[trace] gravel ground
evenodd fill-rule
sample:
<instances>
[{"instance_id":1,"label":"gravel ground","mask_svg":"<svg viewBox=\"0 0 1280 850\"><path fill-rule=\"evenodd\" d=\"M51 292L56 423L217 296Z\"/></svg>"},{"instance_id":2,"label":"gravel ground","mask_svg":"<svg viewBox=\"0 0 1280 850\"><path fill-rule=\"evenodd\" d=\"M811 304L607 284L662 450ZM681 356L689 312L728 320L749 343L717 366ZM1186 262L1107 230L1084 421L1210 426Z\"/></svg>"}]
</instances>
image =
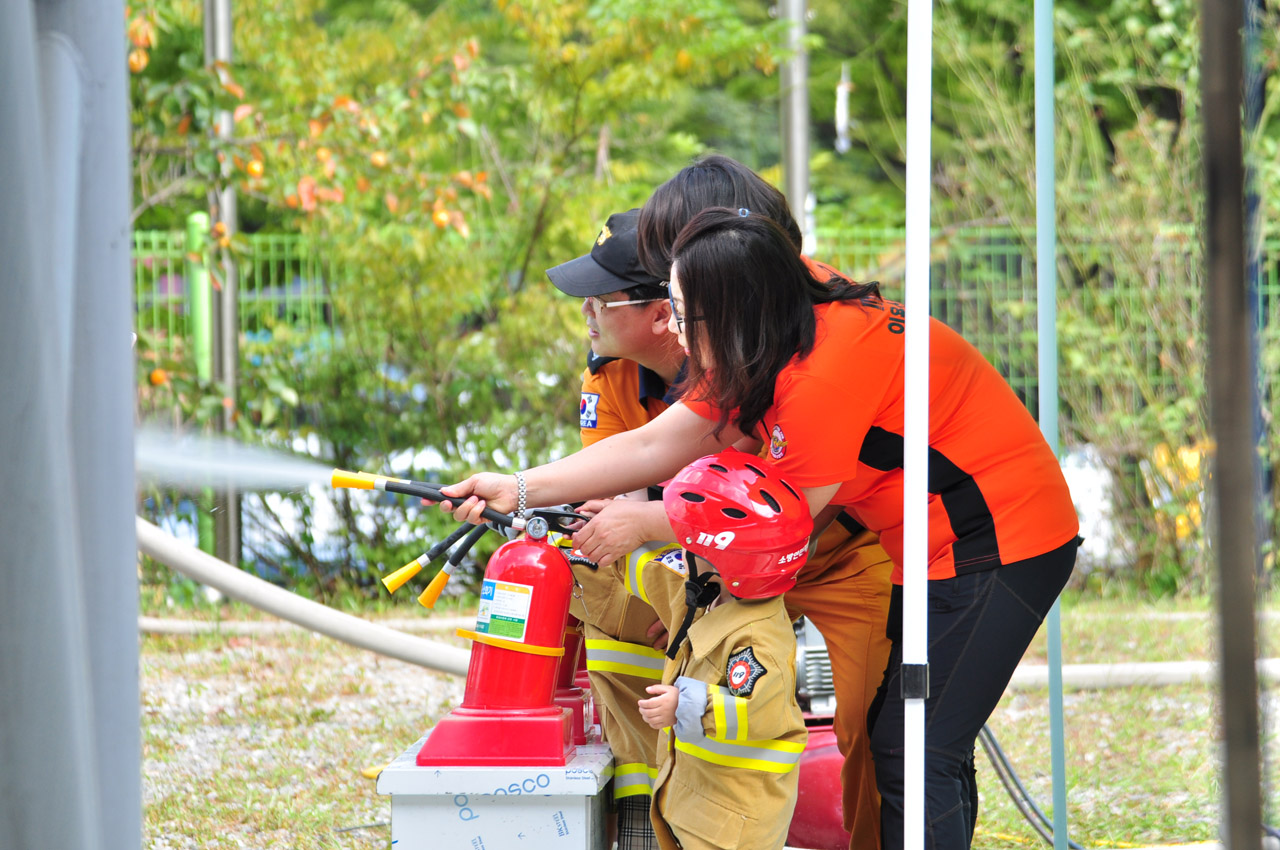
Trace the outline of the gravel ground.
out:
<instances>
[{"instance_id":1,"label":"gravel ground","mask_svg":"<svg viewBox=\"0 0 1280 850\"><path fill-rule=\"evenodd\" d=\"M306 631L239 624L211 633L145 634L140 641L144 752L144 849L218 848L380 849L389 847L390 803L361 772L388 763L462 700L464 680L381 657ZM1211 690L1199 685L1068 692L1065 705L1071 837L1088 848L1145 846L1214 839L1218 802L1216 709ZM1051 800L1047 702L1042 692L1006 693L990 724L1028 789L1046 810ZM1015 811L980 752L979 777L983 801L977 844L991 848L1030 848L1044 845ZM1275 700L1269 700L1264 732L1274 748ZM1267 783L1271 812L1280 806L1274 787ZM464 644L444 631L430 639Z\"/></svg>"},{"instance_id":2,"label":"gravel ground","mask_svg":"<svg viewBox=\"0 0 1280 850\"><path fill-rule=\"evenodd\" d=\"M222 847L359 848L388 846L390 803L361 772L389 762L462 698L464 680L385 658L304 632L278 632L263 635L147 636L142 639L141 676L144 746L144 847L153 850Z\"/></svg>"}]
</instances>

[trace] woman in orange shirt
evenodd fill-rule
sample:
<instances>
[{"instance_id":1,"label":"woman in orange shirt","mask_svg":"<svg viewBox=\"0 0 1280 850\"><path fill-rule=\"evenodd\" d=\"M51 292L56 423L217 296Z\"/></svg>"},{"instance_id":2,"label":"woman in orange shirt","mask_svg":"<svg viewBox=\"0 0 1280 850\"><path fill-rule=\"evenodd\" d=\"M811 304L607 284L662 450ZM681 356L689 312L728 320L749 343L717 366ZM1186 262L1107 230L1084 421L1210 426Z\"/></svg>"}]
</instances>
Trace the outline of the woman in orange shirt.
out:
<instances>
[{"instance_id":1,"label":"woman in orange shirt","mask_svg":"<svg viewBox=\"0 0 1280 850\"><path fill-rule=\"evenodd\" d=\"M611 489L636 489L751 434L766 441L779 471L803 489L819 526L842 508L876 533L897 565L888 633L893 643L888 668L870 713L871 744L880 794L883 847L903 846L903 701L900 694L904 355L902 306L879 296L876 286L815 278L778 226L763 216L721 208L702 211L682 229L673 247L671 271L672 325L691 357L685 398L646 426L608 439L554 463L512 475L481 474L446 489L456 519L476 522L485 504L504 510L601 496L599 478ZM973 757L975 741L1042 620L1072 572L1079 525L1057 460L1028 412L992 366L954 331L931 319L928 536L929 570L929 696L926 702L926 846L964 849L971 844L978 806ZM575 545L591 560L609 559L590 522L575 537Z\"/></svg>"}]
</instances>

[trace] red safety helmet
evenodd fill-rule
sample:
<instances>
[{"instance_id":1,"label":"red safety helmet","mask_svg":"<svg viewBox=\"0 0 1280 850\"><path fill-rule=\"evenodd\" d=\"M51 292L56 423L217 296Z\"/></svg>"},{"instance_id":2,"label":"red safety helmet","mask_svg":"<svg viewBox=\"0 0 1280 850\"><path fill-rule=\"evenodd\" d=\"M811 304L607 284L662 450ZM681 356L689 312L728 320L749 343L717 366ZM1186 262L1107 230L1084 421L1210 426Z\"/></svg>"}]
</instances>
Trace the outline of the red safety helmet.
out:
<instances>
[{"instance_id":1,"label":"red safety helmet","mask_svg":"<svg viewBox=\"0 0 1280 850\"><path fill-rule=\"evenodd\" d=\"M701 458L685 467L664 488L663 503L678 540L686 549L714 565L727 583L732 595L743 598L766 598L784 593L795 585L796 576L806 560L813 525L805 495L782 478L774 465L751 454L731 450Z\"/></svg>"}]
</instances>

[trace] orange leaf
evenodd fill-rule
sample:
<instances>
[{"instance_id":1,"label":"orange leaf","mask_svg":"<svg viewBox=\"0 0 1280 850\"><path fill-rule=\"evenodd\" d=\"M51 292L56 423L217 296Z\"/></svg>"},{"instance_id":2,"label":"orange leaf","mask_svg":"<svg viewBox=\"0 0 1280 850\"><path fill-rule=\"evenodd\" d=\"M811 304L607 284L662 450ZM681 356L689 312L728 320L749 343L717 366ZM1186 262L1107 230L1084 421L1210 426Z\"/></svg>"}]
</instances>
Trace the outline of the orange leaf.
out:
<instances>
[{"instance_id":1,"label":"orange leaf","mask_svg":"<svg viewBox=\"0 0 1280 850\"><path fill-rule=\"evenodd\" d=\"M332 179L336 171L336 160L330 159L323 163L323 172L327 178Z\"/></svg>"},{"instance_id":2,"label":"orange leaf","mask_svg":"<svg viewBox=\"0 0 1280 850\"><path fill-rule=\"evenodd\" d=\"M361 176L357 178L356 185L357 190L363 193L369 191L371 184L367 178Z\"/></svg>"},{"instance_id":3,"label":"orange leaf","mask_svg":"<svg viewBox=\"0 0 1280 850\"><path fill-rule=\"evenodd\" d=\"M454 180L467 189L473 187L473 177L470 171L464 170L454 174Z\"/></svg>"},{"instance_id":4,"label":"orange leaf","mask_svg":"<svg viewBox=\"0 0 1280 850\"><path fill-rule=\"evenodd\" d=\"M469 237L470 231L463 215L460 211L454 210L449 213L449 222L459 234L465 238Z\"/></svg>"},{"instance_id":5,"label":"orange leaf","mask_svg":"<svg viewBox=\"0 0 1280 850\"><path fill-rule=\"evenodd\" d=\"M229 79L222 82L224 89L240 100L243 100L245 96L245 92L242 86Z\"/></svg>"},{"instance_id":6,"label":"orange leaf","mask_svg":"<svg viewBox=\"0 0 1280 850\"><path fill-rule=\"evenodd\" d=\"M466 46L469 54L473 58L478 57L480 50L478 39L472 37L467 42Z\"/></svg>"},{"instance_id":7,"label":"orange leaf","mask_svg":"<svg viewBox=\"0 0 1280 850\"><path fill-rule=\"evenodd\" d=\"M145 18L137 17L130 21L127 28L127 34L129 39L136 48L151 48L155 46L155 29L153 24Z\"/></svg>"},{"instance_id":8,"label":"orange leaf","mask_svg":"<svg viewBox=\"0 0 1280 850\"><path fill-rule=\"evenodd\" d=\"M452 59L454 67L460 72L466 70L470 63L470 57L465 54L459 53L453 55Z\"/></svg>"},{"instance_id":9,"label":"orange leaf","mask_svg":"<svg viewBox=\"0 0 1280 850\"><path fill-rule=\"evenodd\" d=\"M177 131L179 135L184 135L188 133L192 122L192 116L189 112L181 118L177 126Z\"/></svg>"},{"instance_id":10,"label":"orange leaf","mask_svg":"<svg viewBox=\"0 0 1280 850\"><path fill-rule=\"evenodd\" d=\"M320 136L324 129L324 125L321 121L314 119L310 119L308 122L310 136L313 138Z\"/></svg>"},{"instance_id":11,"label":"orange leaf","mask_svg":"<svg viewBox=\"0 0 1280 850\"><path fill-rule=\"evenodd\" d=\"M458 103L453 105L452 109L457 117L464 119L469 117L471 113L468 106L462 103Z\"/></svg>"},{"instance_id":12,"label":"orange leaf","mask_svg":"<svg viewBox=\"0 0 1280 850\"><path fill-rule=\"evenodd\" d=\"M316 186L316 182L314 178L308 175L303 177L298 181L297 188L301 208L305 211L309 212L314 210L317 204L315 194Z\"/></svg>"},{"instance_id":13,"label":"orange leaf","mask_svg":"<svg viewBox=\"0 0 1280 850\"><path fill-rule=\"evenodd\" d=\"M394 214L397 212L400 204L399 200L395 194L389 192L384 195L384 202L390 212Z\"/></svg>"},{"instance_id":14,"label":"orange leaf","mask_svg":"<svg viewBox=\"0 0 1280 850\"><path fill-rule=\"evenodd\" d=\"M321 187L316 190L317 199L327 203L342 203L345 197L344 191L339 187L333 188Z\"/></svg>"},{"instance_id":15,"label":"orange leaf","mask_svg":"<svg viewBox=\"0 0 1280 850\"><path fill-rule=\"evenodd\" d=\"M233 113L233 121L238 124L254 112L255 106L248 104L240 104L235 109Z\"/></svg>"}]
</instances>

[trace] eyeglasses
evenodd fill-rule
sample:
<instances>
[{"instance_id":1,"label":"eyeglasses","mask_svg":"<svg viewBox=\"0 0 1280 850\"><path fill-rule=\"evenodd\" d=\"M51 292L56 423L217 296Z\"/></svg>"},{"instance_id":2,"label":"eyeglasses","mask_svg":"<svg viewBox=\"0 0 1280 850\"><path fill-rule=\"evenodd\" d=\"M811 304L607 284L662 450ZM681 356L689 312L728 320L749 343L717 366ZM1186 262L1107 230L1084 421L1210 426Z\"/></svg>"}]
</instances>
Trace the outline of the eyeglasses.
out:
<instances>
[{"instance_id":1,"label":"eyeglasses","mask_svg":"<svg viewBox=\"0 0 1280 850\"><path fill-rule=\"evenodd\" d=\"M607 302L596 296L588 296L583 300L587 301L594 311L598 311L607 308L643 304L664 300L660 298L636 299L612 302Z\"/></svg>"},{"instance_id":2,"label":"eyeglasses","mask_svg":"<svg viewBox=\"0 0 1280 850\"><path fill-rule=\"evenodd\" d=\"M685 318L678 309L673 295L668 296L673 318L674 318L679 332L683 332L684 330Z\"/></svg>"}]
</instances>

